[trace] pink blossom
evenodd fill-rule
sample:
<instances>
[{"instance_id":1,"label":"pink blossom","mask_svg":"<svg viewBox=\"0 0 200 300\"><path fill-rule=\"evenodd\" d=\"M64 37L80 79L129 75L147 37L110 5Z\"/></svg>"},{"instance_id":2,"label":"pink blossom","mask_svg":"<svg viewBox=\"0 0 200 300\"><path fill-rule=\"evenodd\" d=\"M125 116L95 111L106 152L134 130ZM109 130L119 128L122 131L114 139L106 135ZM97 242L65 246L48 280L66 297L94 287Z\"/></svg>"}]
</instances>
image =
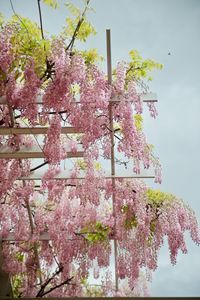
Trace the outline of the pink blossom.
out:
<instances>
[{"instance_id":1,"label":"pink blossom","mask_svg":"<svg viewBox=\"0 0 200 300\"><path fill-rule=\"evenodd\" d=\"M62 159L66 158L66 153L65 153L61 144L60 136L61 132L61 126L60 119L58 115L55 115L55 116L52 120L45 139L45 143L44 150L43 150L47 159L50 163L55 164L59 163Z\"/></svg>"}]
</instances>

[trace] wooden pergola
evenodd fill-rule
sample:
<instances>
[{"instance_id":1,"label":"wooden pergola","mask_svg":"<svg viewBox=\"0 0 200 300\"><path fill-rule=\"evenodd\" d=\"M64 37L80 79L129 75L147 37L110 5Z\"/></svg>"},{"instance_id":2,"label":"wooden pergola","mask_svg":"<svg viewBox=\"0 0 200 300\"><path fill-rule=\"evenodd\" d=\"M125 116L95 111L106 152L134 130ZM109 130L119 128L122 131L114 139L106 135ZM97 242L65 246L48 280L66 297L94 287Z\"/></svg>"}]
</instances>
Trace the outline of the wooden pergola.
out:
<instances>
[{"instance_id":1,"label":"wooden pergola","mask_svg":"<svg viewBox=\"0 0 200 300\"><path fill-rule=\"evenodd\" d=\"M138 175L128 171L123 174L116 173L115 162L115 147L113 123L113 104L120 101L120 97L110 100L109 107L109 115L111 146L111 157L110 170L104 171L104 177L107 179L112 179L112 184L115 188L115 180L121 178L136 179L134 178L153 179L155 176L150 172L143 173ZM34 159L45 158L45 157L42 147L37 146L30 148L22 147L15 152L6 146L0 146L0 159L25 159L23 158ZM9 128L3 127L0 128L0 135L34 135L46 135L49 127L16 127L13 117L12 109L9 107L10 114L13 121L13 126ZM10 233L6 238L0 238L0 298L12 297L12 289L8 274L5 273L2 269L2 257L1 248L3 242L12 242L16 241L14 234ZM108 83L111 84L112 82L111 49L111 45L110 30L106 30L107 52L107 61ZM17 179L23 182L33 180L41 180L43 173L35 171L26 177L20 177ZM79 158L84 156L84 152L82 146L79 144L77 152L67 151L67 158ZM117 259L117 240L113 239L114 246L115 268L115 284L116 292L118 289ZM79 134L84 133L80 129L72 127L62 127L61 132L63 134ZM153 93L141 94L141 98L143 102L157 102L156 95ZM54 179L61 180L71 180L70 170L58 174ZM48 232L42 233L39 238L40 241L48 241L50 238ZM5 97L0 97L0 104L9 106ZM112 193L113 213L115 217L115 193ZM76 178L82 180L86 177L83 171L80 176ZM32 229L32 221L30 217L30 224ZM118 299L128 299L126 296ZM97 297L96 300L106 299ZM38 100L38 104L42 104L41 100ZM76 298L79 299L90 299L88 298ZM31 229L30 236L33 234ZM55 300L59 298L51 298ZM114 230L116 225L114 224Z\"/></svg>"}]
</instances>

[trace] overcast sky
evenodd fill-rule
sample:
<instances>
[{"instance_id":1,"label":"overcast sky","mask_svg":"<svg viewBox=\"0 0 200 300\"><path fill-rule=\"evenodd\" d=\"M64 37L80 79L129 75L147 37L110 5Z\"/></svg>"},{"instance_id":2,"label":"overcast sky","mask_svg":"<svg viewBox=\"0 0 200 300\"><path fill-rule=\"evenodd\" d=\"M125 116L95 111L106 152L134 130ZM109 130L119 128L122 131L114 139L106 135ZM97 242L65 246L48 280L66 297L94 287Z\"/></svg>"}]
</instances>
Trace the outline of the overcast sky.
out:
<instances>
[{"instance_id":1,"label":"overcast sky","mask_svg":"<svg viewBox=\"0 0 200 300\"><path fill-rule=\"evenodd\" d=\"M96 9L96 14L90 14L89 18L97 29L98 35L89 39L87 46L98 48L99 52L105 56L105 30L110 27L112 36L112 56L113 66L118 61L128 59L128 52L132 49L137 49L146 58L152 58L164 64L164 70L154 73L154 80L150 85L151 90L157 93L159 101L158 105L159 117L154 121L147 116L145 123L145 129L149 142L155 145L155 149L160 158L163 169L163 184L155 187L175 194L186 200L194 210L200 223L200 200L199 191L200 183L199 174L200 160L199 156L200 150L200 101L199 97L200 77L200 40L199 36L200 22L200 0L92 0L92 6ZM163 247L159 260L159 269L153 274L152 296L200 296L200 247L195 246L187 237L189 253L185 255L179 254L178 261L175 267L170 266L169 255L167 247ZM50 33L58 33L66 17L66 11L62 8L55 11L42 6L44 26ZM18 13L38 21L37 0L13 0L13 5ZM12 13L9 0L0 0L0 9L8 18ZM154 183L148 182L154 187Z\"/></svg>"}]
</instances>

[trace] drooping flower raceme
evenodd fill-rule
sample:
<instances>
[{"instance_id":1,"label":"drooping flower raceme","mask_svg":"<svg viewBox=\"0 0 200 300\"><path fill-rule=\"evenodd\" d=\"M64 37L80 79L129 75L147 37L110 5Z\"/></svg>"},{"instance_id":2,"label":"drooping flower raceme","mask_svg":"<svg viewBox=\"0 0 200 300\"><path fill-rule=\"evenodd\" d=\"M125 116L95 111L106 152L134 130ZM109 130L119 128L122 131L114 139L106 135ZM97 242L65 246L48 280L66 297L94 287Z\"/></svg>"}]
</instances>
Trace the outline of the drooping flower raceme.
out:
<instances>
[{"instance_id":1,"label":"drooping flower raceme","mask_svg":"<svg viewBox=\"0 0 200 300\"><path fill-rule=\"evenodd\" d=\"M61 124L60 117L57 115L55 115L55 116L52 120L46 136L44 150L43 150L47 159L48 159L49 163L56 164L60 162L62 158L63 159L66 158L66 153L65 153L61 144L60 138L61 130Z\"/></svg>"},{"instance_id":2,"label":"drooping flower raceme","mask_svg":"<svg viewBox=\"0 0 200 300\"><path fill-rule=\"evenodd\" d=\"M101 159L111 159L111 145L112 121L114 125L115 156L121 155L131 162L133 173L139 174L142 169L155 168L155 182L161 182L161 169L157 158L153 155L152 148L148 143L141 125L138 120L142 121L143 104L134 78L127 80L128 65L124 62L118 64L113 77L113 83L109 84L105 74L94 64L88 63L78 51L68 52L62 39L55 39L51 44L51 50L47 57L47 70L41 78L35 69L35 60L31 57L18 56L25 62L20 82L11 66L14 58L10 38L14 31L11 25L1 32L0 53L1 71L6 74L6 80L0 76L0 95L6 98L6 105L0 107L0 125L6 128L12 126L11 111L13 111L14 127L31 126L48 127L42 146L35 135L32 140L22 135L13 134L0 138L0 150L7 148L12 152L20 152L21 147L30 150L35 139L44 157L43 165L49 164L40 181L23 180L28 177L38 168L26 159L0 159L0 191L2 210L0 210L0 234L3 238L3 253L4 267L17 287L17 296L40 297L46 293L53 297L77 297L88 293L105 296L140 295L147 296L146 281L141 279L141 269L145 270L147 279L157 267L159 250L167 236L172 265L176 263L178 251L187 252L184 236L185 231L189 231L192 239L196 244L200 243L198 225L193 211L181 200L172 195L152 190L141 180L117 178L110 178L101 167ZM116 272L119 278L119 291L115 290L109 268L112 261L114 243L116 247ZM96 280L102 280L101 290L89 289L87 280L92 273ZM75 157L78 152L79 143L84 149L81 162L75 159L69 160L66 153L70 151ZM74 127L79 135L63 134L62 127ZM153 118L157 113L152 103L148 103ZM59 178L60 172L64 173L63 180ZM17 241L9 243L5 238ZM127 282L127 286L123 289L123 282ZM65 169L63 160L70 171Z\"/></svg>"}]
</instances>

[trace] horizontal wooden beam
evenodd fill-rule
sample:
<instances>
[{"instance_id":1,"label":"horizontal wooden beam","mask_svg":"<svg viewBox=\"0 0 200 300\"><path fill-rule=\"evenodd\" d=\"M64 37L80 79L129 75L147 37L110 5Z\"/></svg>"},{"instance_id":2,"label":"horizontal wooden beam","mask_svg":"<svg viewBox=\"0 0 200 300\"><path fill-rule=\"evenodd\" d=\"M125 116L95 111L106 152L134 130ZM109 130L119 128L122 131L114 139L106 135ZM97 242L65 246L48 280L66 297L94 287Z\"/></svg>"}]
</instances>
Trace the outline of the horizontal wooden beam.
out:
<instances>
[{"instance_id":1,"label":"horizontal wooden beam","mask_svg":"<svg viewBox=\"0 0 200 300\"><path fill-rule=\"evenodd\" d=\"M131 298L135 300L139 300L143 299L148 300L177 300L177 298L181 299L189 299L194 298L198 299L200 297L170 297L151 297L135 297L137 296L130 297L132 296L125 297L121 296L111 297L97 297L95 296L94 300L107 300L105 299L112 300L130 300ZM94 298L90 297L61 297L63 298L57 297L46 298L52 300L61 300L59 299L66 300L75 300L73 299L80 300L90 300ZM24 300L34 300L37 298L23 297ZM103 285L91 284L86 285L89 286L101 286ZM9 300L9 298L5 297L7 298L2 298L2 300ZM22 298L15 298L19 300Z\"/></svg>"},{"instance_id":2,"label":"horizontal wooden beam","mask_svg":"<svg viewBox=\"0 0 200 300\"><path fill-rule=\"evenodd\" d=\"M141 95L140 93L141 100L144 102L155 102L159 101L157 99L157 95L154 93L142 93ZM125 99L121 96L118 96L113 98L109 101L114 102L119 102L123 99ZM7 104L7 100L5 96L1 96L3 97L0 97L0 105L5 105ZM36 103L40 105L43 105L42 97L38 97L38 101ZM82 103L78 101L74 102L78 104L80 103ZM91 103L95 103L95 101L91 101L93 102L89 102Z\"/></svg>"},{"instance_id":3,"label":"horizontal wooden beam","mask_svg":"<svg viewBox=\"0 0 200 300\"><path fill-rule=\"evenodd\" d=\"M4 242L23 242L27 241L28 242L31 238L31 234L30 237L26 239L22 237L16 239L15 235L14 233L10 233L5 237L1 237L1 241ZM39 238L34 238L34 240L43 241L47 241L51 240L51 239L48 232L43 232L45 233L39 234L41 235L37 237ZM81 240L84 236L84 234L82 234L76 233L78 234L74 234L72 238L72 236L67 236L67 233L66 235L66 239L69 240ZM113 238L109 239L112 240L113 240Z\"/></svg>"},{"instance_id":4,"label":"horizontal wooden beam","mask_svg":"<svg viewBox=\"0 0 200 300\"><path fill-rule=\"evenodd\" d=\"M35 135L42 134L47 134L48 128L49 127L27 127L15 128L11 128L1 127L0 130L0 135L11 135L16 134L14 135L21 134L31 134ZM62 127L61 129L61 133L64 134L74 134L83 133L83 132L80 128L70 127Z\"/></svg>"},{"instance_id":5,"label":"horizontal wooden beam","mask_svg":"<svg viewBox=\"0 0 200 300\"><path fill-rule=\"evenodd\" d=\"M11 242L14 241L28 241L28 239L24 239L23 237L21 238L17 238L16 240L15 235L14 233L10 233L5 237L1 237L1 240L2 242L7 241ZM40 235L38 238L39 241L46 241L50 240L49 233L47 232L45 232L41 234ZM30 237L31 239L31 234Z\"/></svg>"},{"instance_id":6,"label":"horizontal wooden beam","mask_svg":"<svg viewBox=\"0 0 200 300\"><path fill-rule=\"evenodd\" d=\"M30 234L30 237L25 239L26 238L21 237L16 238L14 233L9 233L8 235L4 237L0 237L2 242L26 242L30 241L30 240L32 236ZM85 234L76 232L73 236L68 235L68 237L66 232L66 239L70 241L70 240L72 241L76 240L80 240L89 233L92 234L92 232L85 233ZM41 241L48 241L52 240L48 232L43 232L45 233L41 233L37 238L35 237L34 236L34 240ZM111 237L113 236L109 237L109 240L118 240L113 237ZM130 237L129 240L132 240Z\"/></svg>"},{"instance_id":7,"label":"horizontal wooden beam","mask_svg":"<svg viewBox=\"0 0 200 300\"><path fill-rule=\"evenodd\" d=\"M11 153L0 153L0 159L30 159L45 158L45 156L43 152L13 152ZM84 152L78 152L74 153L72 152L68 152L67 154L67 158L75 158L82 157L84 156Z\"/></svg>"},{"instance_id":8,"label":"horizontal wooden beam","mask_svg":"<svg viewBox=\"0 0 200 300\"><path fill-rule=\"evenodd\" d=\"M154 93L144 93L140 95L142 101L145 102L158 102L157 97L158 96Z\"/></svg>"},{"instance_id":9,"label":"horizontal wooden beam","mask_svg":"<svg viewBox=\"0 0 200 300\"><path fill-rule=\"evenodd\" d=\"M111 179L113 178L118 179L151 179L155 178L155 175L150 172L141 172L141 174L136 174L131 171L123 172L116 174L113 177L110 172L106 171L104 172L102 172L102 177L100 178ZM57 175L54 177L56 180L81 179L85 179L86 175L86 172L82 171L80 173L76 178L71 177L72 170L65 170L67 171L62 171ZM35 172L26 177L21 177L17 179L19 180L41 180L44 175L44 172Z\"/></svg>"},{"instance_id":10,"label":"horizontal wooden beam","mask_svg":"<svg viewBox=\"0 0 200 300\"><path fill-rule=\"evenodd\" d=\"M157 97L158 96L154 93L144 93L140 94L141 101L146 102L158 102ZM120 95L116 95L118 96L114 96L110 101L112 103L119 102L123 100L124 101L126 101L126 99L124 99L124 97ZM127 102L130 102L130 99L127 99Z\"/></svg>"},{"instance_id":11,"label":"horizontal wooden beam","mask_svg":"<svg viewBox=\"0 0 200 300\"><path fill-rule=\"evenodd\" d=\"M18 159L37 158L45 158L44 152L38 147L40 146L35 146L31 148L27 148L23 146L20 147L20 150L16 151L14 151L10 148L7 146L1 146L0 149L0 159ZM81 145L78 145L77 150L77 152L73 152L69 149L70 150L66 152L68 158L83 157L84 153L83 149Z\"/></svg>"}]
</instances>

